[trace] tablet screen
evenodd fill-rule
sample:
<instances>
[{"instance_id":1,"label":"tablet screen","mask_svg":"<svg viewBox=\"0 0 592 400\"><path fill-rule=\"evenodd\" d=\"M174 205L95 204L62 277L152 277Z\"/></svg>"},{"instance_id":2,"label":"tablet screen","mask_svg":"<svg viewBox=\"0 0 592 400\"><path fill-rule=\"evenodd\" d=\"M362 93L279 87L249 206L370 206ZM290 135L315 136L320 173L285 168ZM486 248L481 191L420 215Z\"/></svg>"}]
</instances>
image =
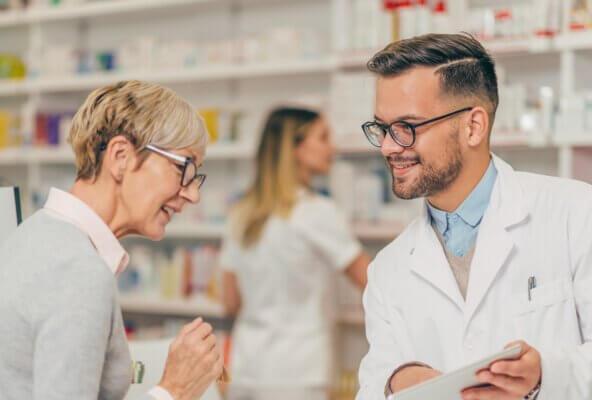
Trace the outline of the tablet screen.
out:
<instances>
[{"instance_id":1,"label":"tablet screen","mask_svg":"<svg viewBox=\"0 0 592 400\"><path fill-rule=\"evenodd\" d=\"M478 361L457 370L449 372L432 379L389 396L389 400L416 400L427 399L450 400L461 400L460 392L464 389L481 385L481 384L476 378L476 373L487 368L496 361L507 359L514 359L520 356L521 346L517 345L488 356Z\"/></svg>"}]
</instances>

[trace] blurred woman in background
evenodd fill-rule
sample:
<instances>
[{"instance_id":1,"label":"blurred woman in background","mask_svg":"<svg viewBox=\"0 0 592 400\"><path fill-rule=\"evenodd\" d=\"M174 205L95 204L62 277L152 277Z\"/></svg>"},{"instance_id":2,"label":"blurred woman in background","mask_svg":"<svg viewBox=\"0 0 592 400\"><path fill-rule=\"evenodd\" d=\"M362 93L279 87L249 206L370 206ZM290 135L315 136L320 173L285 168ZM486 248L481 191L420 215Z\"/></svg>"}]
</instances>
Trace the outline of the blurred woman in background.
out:
<instances>
[{"instance_id":1,"label":"blurred woman in background","mask_svg":"<svg viewBox=\"0 0 592 400\"><path fill-rule=\"evenodd\" d=\"M228 312L237 316L233 331L232 372L234 382L229 389L229 400L298 399L327 399L331 373L332 346L331 333L332 318L328 306L330 283L333 271L344 272L360 289L365 286L369 259L349 229L346 220L331 200L314 193L310 185L314 176L328 174L334 155L329 127L324 117L314 111L292 108L279 108L271 113L265 125L257 155L255 181L244 197L233 209L220 260L224 273L224 301Z\"/></svg>"}]
</instances>

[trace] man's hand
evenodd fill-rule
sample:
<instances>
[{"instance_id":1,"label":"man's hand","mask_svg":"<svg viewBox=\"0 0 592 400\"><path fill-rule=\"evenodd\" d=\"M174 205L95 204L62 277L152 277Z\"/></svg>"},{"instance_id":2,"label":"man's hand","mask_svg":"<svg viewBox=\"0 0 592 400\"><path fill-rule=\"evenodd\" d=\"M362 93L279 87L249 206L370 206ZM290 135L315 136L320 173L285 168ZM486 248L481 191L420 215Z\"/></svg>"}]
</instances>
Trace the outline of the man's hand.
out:
<instances>
[{"instance_id":1,"label":"man's hand","mask_svg":"<svg viewBox=\"0 0 592 400\"><path fill-rule=\"evenodd\" d=\"M477 374L477 378L481 383L491 385L486 387L465 389L462 393L463 400L514 400L523 399L529 392L535 388L540 381L542 372L541 367L541 357L538 351L523 341L519 341L508 344L506 348L517 344L521 344L521 353L519 358L515 360L499 361L493 363L489 369L481 371Z\"/></svg>"},{"instance_id":2,"label":"man's hand","mask_svg":"<svg viewBox=\"0 0 592 400\"><path fill-rule=\"evenodd\" d=\"M391 379L390 386L392 393L395 393L433 378L442 374L438 371L427 367L419 366L408 366L397 372Z\"/></svg>"}]
</instances>

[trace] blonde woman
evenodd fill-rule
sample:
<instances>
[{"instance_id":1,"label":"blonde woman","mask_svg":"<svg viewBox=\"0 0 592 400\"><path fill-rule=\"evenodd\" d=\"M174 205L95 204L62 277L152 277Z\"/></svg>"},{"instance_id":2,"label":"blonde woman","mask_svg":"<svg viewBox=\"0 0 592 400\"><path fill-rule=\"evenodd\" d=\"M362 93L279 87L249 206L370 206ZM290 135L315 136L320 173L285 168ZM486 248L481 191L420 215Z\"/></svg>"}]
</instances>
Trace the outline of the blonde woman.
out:
<instances>
[{"instance_id":1,"label":"blonde woman","mask_svg":"<svg viewBox=\"0 0 592 400\"><path fill-rule=\"evenodd\" d=\"M229 400L299 399L314 400L327 398L330 375L331 347L330 316L326 308L332 270L342 272L361 288L365 286L369 259L349 230L346 222L333 202L314 193L310 188L312 177L329 173L334 153L329 128L324 118L316 112L302 109L282 108L272 112L265 125L257 155L255 182L233 211L228 237L224 241L220 262L225 271L224 276L225 304L228 312L237 316L233 331L232 372L234 384L229 388Z\"/></svg>"},{"instance_id":2,"label":"blonde woman","mask_svg":"<svg viewBox=\"0 0 592 400\"><path fill-rule=\"evenodd\" d=\"M75 115L69 137L76 159L77 178L69 192L51 188L46 205L22 224L0 249L0 394L6 400L123 399L132 380L131 361L116 292L116 277L128 264L128 256L118 240L131 233L155 240L161 239L173 214L181 212L186 204L198 202L200 187L206 177L197 171L204 157L207 135L203 122L189 104L168 89L136 80L98 89L91 93ZM184 327L171 345L162 381L145 396L152 399L192 399L200 395L222 372L222 359L210 326L198 319Z\"/></svg>"}]
</instances>

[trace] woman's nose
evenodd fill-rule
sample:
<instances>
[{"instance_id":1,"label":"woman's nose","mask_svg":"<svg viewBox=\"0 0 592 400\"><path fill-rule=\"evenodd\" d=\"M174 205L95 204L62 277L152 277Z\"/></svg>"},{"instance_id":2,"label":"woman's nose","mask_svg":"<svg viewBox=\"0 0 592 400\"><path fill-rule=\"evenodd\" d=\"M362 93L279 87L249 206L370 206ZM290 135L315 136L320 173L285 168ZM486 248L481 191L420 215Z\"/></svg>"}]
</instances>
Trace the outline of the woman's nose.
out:
<instances>
[{"instance_id":1,"label":"woman's nose","mask_svg":"<svg viewBox=\"0 0 592 400\"><path fill-rule=\"evenodd\" d=\"M180 193L181 197L193 204L197 204L199 202L200 198L200 190L196 181L195 181L186 187L182 187Z\"/></svg>"}]
</instances>

